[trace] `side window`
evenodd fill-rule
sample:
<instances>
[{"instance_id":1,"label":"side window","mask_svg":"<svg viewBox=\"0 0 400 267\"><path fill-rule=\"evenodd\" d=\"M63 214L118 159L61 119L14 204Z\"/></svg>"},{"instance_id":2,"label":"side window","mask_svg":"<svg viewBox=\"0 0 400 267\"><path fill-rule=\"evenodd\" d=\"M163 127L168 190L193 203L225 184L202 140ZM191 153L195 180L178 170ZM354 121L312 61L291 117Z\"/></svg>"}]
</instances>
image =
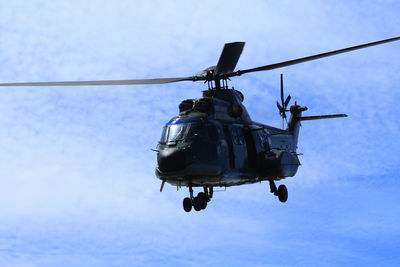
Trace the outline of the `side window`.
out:
<instances>
[{"instance_id":1,"label":"side window","mask_svg":"<svg viewBox=\"0 0 400 267\"><path fill-rule=\"evenodd\" d=\"M232 126L231 131L233 142L237 145L243 145L244 143L244 137L242 133L242 129L234 127L233 128Z\"/></svg>"},{"instance_id":2,"label":"side window","mask_svg":"<svg viewBox=\"0 0 400 267\"><path fill-rule=\"evenodd\" d=\"M268 151L270 148L267 135L263 132L259 132L259 136L261 144L263 144L264 150Z\"/></svg>"},{"instance_id":3,"label":"side window","mask_svg":"<svg viewBox=\"0 0 400 267\"><path fill-rule=\"evenodd\" d=\"M245 139L243 134L243 130L242 128L238 129L240 128L237 129L239 136L240 142L243 146L245 143Z\"/></svg>"},{"instance_id":4,"label":"side window","mask_svg":"<svg viewBox=\"0 0 400 267\"><path fill-rule=\"evenodd\" d=\"M204 137L204 126L200 124L196 123L192 123L187 134L186 138L189 139L199 137Z\"/></svg>"}]
</instances>

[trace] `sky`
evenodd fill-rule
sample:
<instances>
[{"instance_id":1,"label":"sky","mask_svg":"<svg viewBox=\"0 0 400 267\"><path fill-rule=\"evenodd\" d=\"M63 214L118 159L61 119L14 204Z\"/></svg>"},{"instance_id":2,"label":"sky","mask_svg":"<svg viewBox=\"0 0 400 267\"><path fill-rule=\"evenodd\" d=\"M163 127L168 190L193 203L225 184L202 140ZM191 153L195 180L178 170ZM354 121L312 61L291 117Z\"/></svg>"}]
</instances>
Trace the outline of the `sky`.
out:
<instances>
[{"instance_id":1,"label":"sky","mask_svg":"<svg viewBox=\"0 0 400 267\"><path fill-rule=\"evenodd\" d=\"M253 120L280 127L281 121L275 102L279 97L279 74L284 73L285 90L297 103L310 108L304 115L347 113L349 118L304 122L300 132L299 147L301 166L296 176L282 181L289 190L289 200L282 204L271 194L267 183L230 187L224 192L217 192L205 211L185 213L181 202L189 191L165 185L163 193L159 192L160 182L155 176L156 154L150 150L156 147L163 125L178 112L178 105L184 99L201 97L204 83L183 82L174 84L137 86L0 88L0 266L337 266L392 266L400 264L400 194L400 160L399 127L400 41L272 71L254 73L232 78L231 85L244 93L246 106ZM400 3L394 0L370 1L337 0L259 1L92 1L0 0L0 82L127 79L188 76L217 63L224 42L247 42L236 69L246 69L400 35Z\"/></svg>"}]
</instances>

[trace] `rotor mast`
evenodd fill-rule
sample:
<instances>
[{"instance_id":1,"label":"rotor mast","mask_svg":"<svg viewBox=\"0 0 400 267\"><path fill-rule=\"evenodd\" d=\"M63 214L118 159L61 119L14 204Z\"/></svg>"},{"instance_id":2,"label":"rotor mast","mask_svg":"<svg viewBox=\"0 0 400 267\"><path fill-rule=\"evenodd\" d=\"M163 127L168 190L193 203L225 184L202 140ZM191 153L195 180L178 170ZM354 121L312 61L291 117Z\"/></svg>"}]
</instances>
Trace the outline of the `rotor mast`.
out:
<instances>
[{"instance_id":1,"label":"rotor mast","mask_svg":"<svg viewBox=\"0 0 400 267\"><path fill-rule=\"evenodd\" d=\"M208 80L207 79L208 86L208 90L214 90L229 89L228 84L228 80L231 80L228 78L223 78L215 77L214 79Z\"/></svg>"}]
</instances>

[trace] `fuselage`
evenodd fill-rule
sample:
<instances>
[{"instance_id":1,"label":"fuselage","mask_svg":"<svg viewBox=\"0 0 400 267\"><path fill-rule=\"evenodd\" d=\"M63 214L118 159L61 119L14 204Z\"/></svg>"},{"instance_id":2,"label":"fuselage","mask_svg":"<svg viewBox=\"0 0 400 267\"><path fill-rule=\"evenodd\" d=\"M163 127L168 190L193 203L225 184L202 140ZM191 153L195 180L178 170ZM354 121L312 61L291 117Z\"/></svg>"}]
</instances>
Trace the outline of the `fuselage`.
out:
<instances>
[{"instance_id":1,"label":"fuselage","mask_svg":"<svg viewBox=\"0 0 400 267\"><path fill-rule=\"evenodd\" d=\"M277 180L295 175L300 164L296 153L298 128L283 130L251 121L251 119L242 103L243 97L238 91L230 89L211 91L205 91L202 98L194 100L186 100L181 103L179 116L172 118L164 127L158 147L156 174L158 178L171 184L181 186L226 186L239 185L247 183L254 183L265 180Z\"/></svg>"}]
</instances>

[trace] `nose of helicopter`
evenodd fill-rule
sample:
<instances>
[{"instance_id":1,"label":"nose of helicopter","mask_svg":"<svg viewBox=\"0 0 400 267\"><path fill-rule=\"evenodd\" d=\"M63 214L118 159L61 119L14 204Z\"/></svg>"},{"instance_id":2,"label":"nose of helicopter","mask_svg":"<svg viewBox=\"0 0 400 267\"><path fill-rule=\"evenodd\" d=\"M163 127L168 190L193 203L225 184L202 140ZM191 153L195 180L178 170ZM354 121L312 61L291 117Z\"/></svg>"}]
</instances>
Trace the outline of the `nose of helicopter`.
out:
<instances>
[{"instance_id":1,"label":"nose of helicopter","mask_svg":"<svg viewBox=\"0 0 400 267\"><path fill-rule=\"evenodd\" d=\"M187 163L185 157L185 151L181 149L173 148L170 148L159 151L159 152L157 156L158 166L159 170L165 172L182 170L183 169L187 166Z\"/></svg>"}]
</instances>

